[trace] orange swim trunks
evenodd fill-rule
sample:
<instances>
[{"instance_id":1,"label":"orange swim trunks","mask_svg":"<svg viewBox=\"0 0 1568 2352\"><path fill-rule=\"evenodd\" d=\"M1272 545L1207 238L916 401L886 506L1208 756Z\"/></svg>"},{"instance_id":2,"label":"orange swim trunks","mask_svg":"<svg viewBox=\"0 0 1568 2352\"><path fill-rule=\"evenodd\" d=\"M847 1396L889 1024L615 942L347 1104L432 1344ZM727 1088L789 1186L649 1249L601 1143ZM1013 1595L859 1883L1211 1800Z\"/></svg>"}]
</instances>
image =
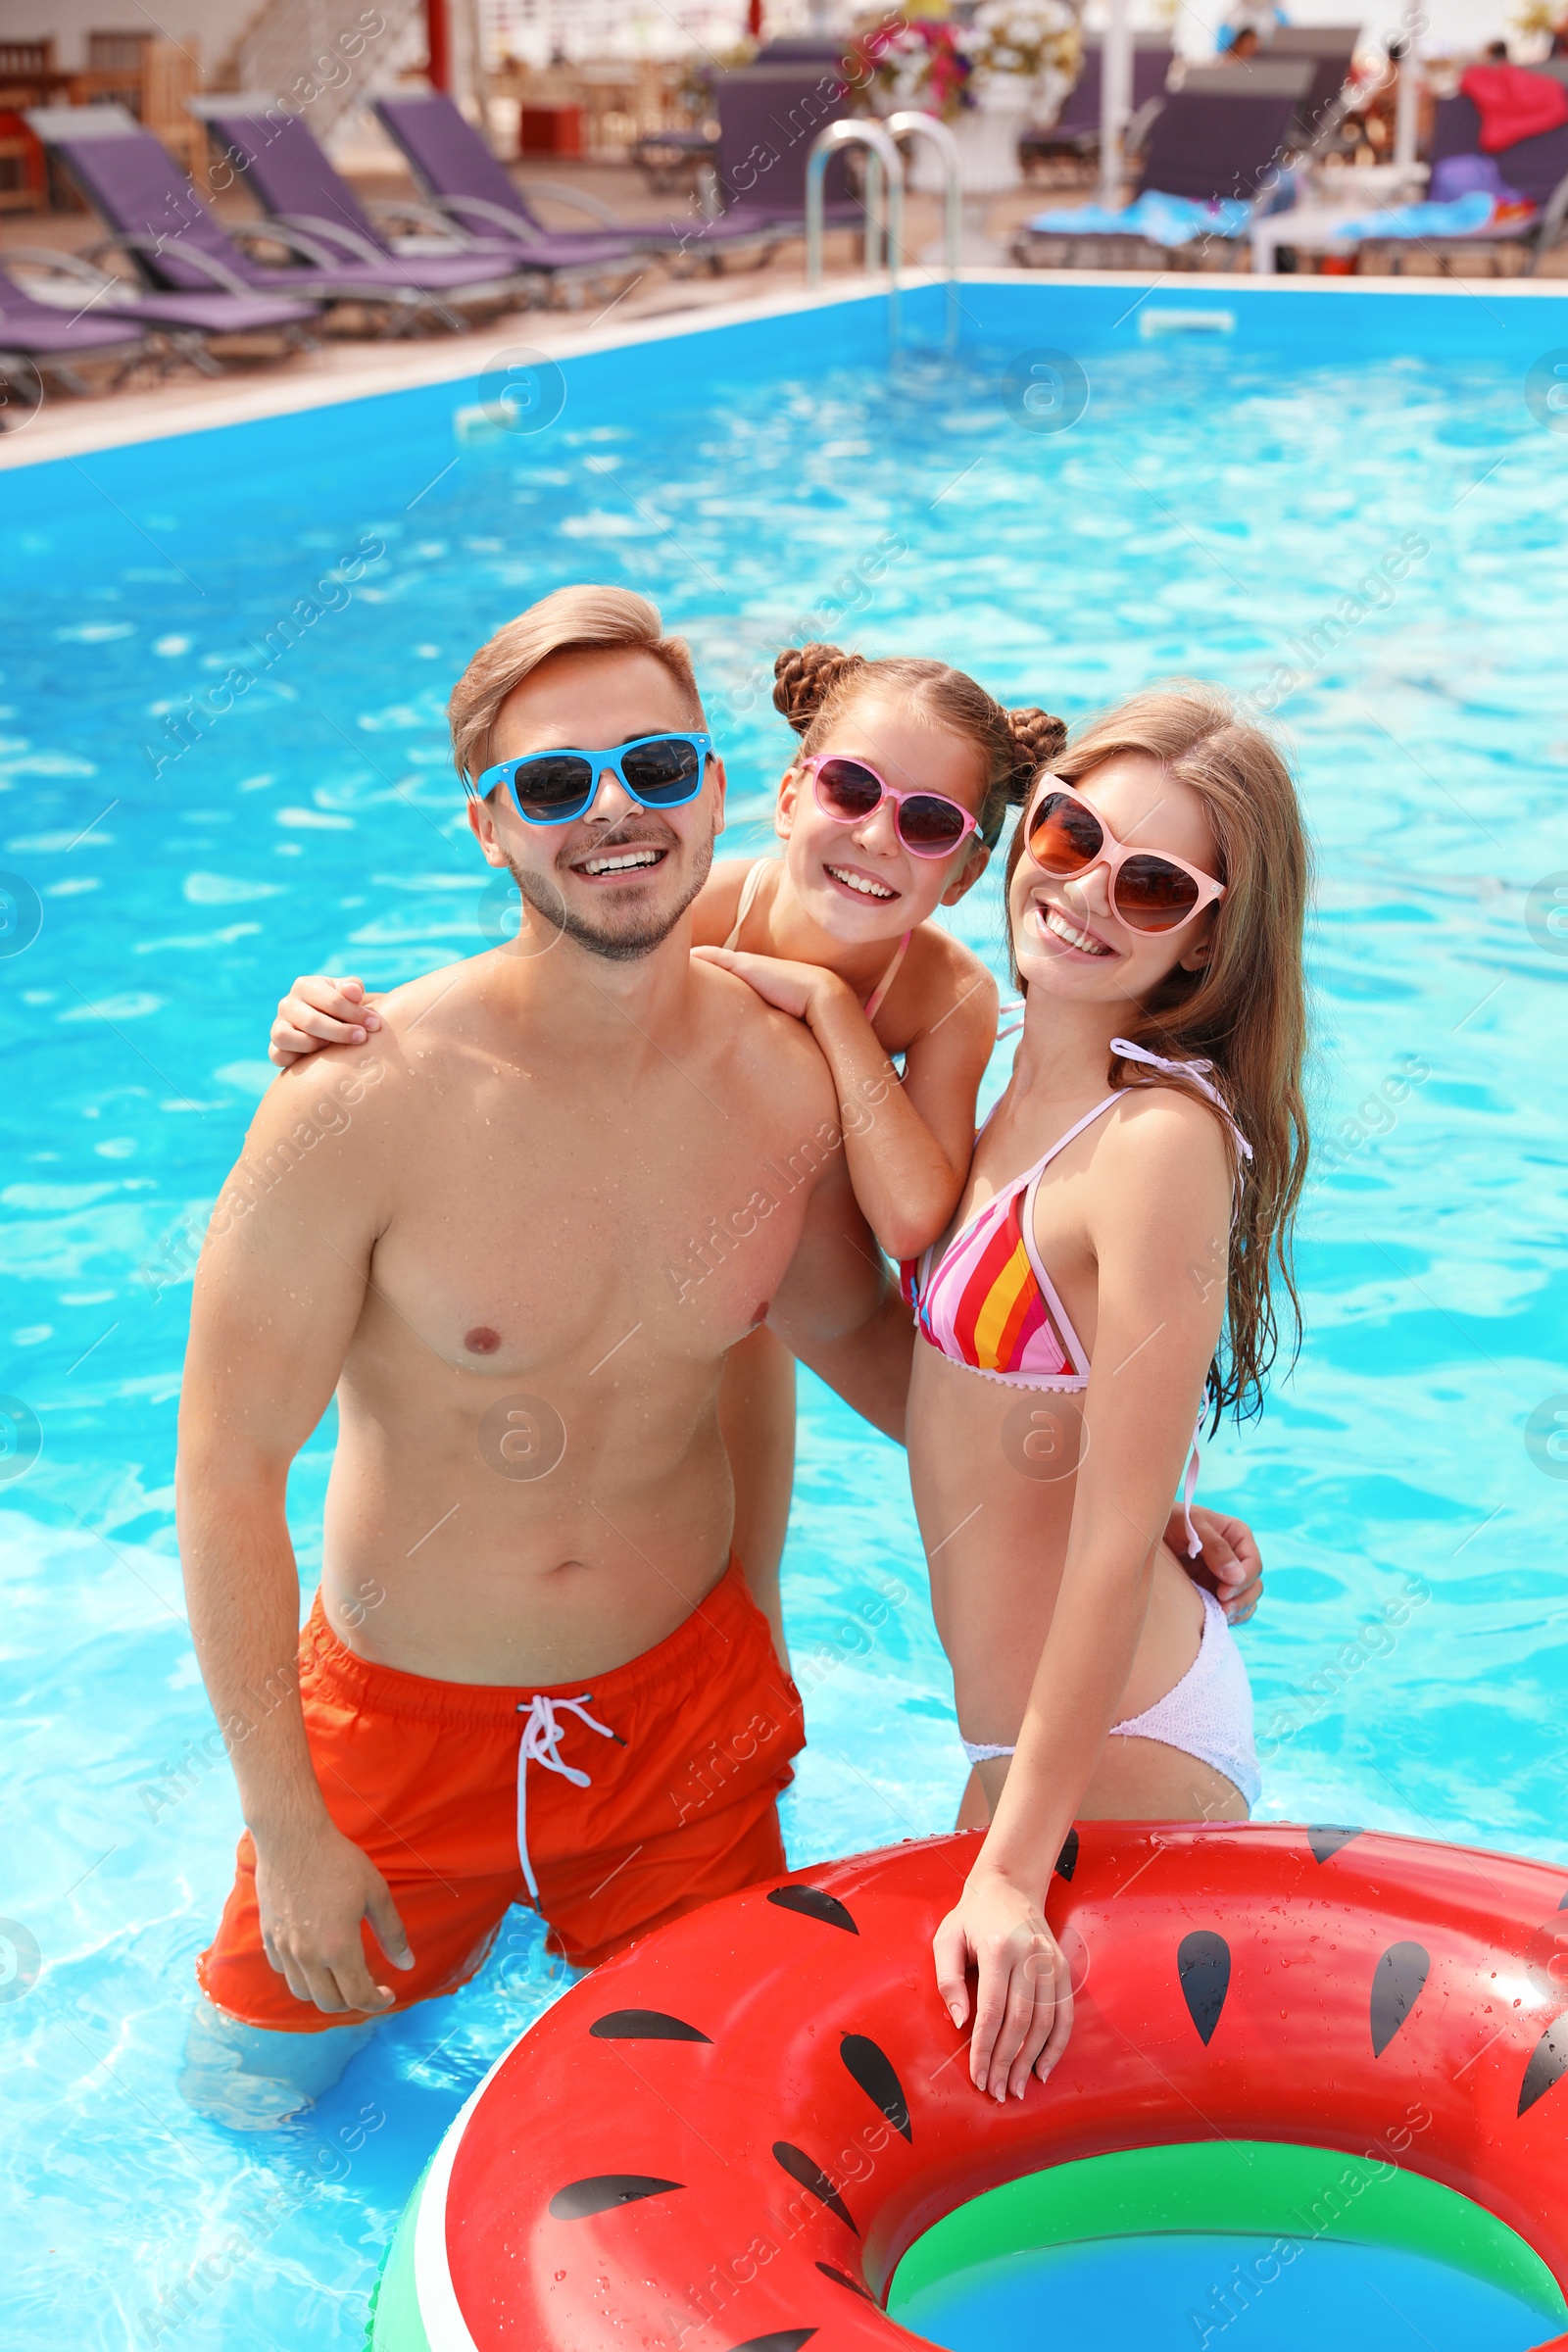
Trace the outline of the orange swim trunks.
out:
<instances>
[{"instance_id":1,"label":"orange swim trunks","mask_svg":"<svg viewBox=\"0 0 1568 2352\"><path fill-rule=\"evenodd\" d=\"M383 1873L416 1959L409 1972L389 1968L368 1924L361 1929L373 1978L395 1988L397 2010L459 1985L477 1970L509 1906L519 1901L541 1910L556 1947L576 1967L594 1966L640 1934L786 1868L775 1803L806 1738L800 1694L778 1665L769 1630L733 1556L719 1584L664 1642L620 1668L560 1686L515 1688L447 1683L369 1663L349 1650L324 1624L319 1595L300 1639L301 1697L312 1758L332 1821ZM236 1878L213 1945L197 1961L198 1980L215 2004L247 2024L310 2033L348 2021L296 1999L265 1956L256 1898L254 1844L248 1833L239 1841Z\"/></svg>"}]
</instances>

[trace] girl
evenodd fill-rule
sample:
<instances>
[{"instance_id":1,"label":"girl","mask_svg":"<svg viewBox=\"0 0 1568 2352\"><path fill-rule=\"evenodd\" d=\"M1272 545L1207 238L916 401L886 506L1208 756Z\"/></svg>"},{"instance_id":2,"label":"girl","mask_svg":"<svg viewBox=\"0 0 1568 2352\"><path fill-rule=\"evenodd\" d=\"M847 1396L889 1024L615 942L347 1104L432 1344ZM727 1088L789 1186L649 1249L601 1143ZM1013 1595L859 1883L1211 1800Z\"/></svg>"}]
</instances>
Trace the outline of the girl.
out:
<instances>
[{"instance_id":1,"label":"girl","mask_svg":"<svg viewBox=\"0 0 1568 2352\"><path fill-rule=\"evenodd\" d=\"M990 1826L960 1898L935 1936L936 1979L957 2026L968 2019L967 1964L979 1970L969 2066L976 2085L1000 2099L1052 2069L1071 2029L1071 1984L1042 1905L1051 1871L1074 1817L1243 1819L1256 1790L1250 1689L1223 1613L1184 1574L1161 1532L1200 1410L1255 1412L1276 1348L1276 1284L1298 1330L1290 1233L1304 1172L1302 937L1309 862L1292 782L1277 753L1212 687L1145 694L1090 726L1031 790L1007 860L1011 956L1026 1006L1012 1077L980 1138L951 1233L905 1272L918 1321L906 1427L910 1473L967 1753L978 1771L962 1818Z\"/></svg>"}]
</instances>

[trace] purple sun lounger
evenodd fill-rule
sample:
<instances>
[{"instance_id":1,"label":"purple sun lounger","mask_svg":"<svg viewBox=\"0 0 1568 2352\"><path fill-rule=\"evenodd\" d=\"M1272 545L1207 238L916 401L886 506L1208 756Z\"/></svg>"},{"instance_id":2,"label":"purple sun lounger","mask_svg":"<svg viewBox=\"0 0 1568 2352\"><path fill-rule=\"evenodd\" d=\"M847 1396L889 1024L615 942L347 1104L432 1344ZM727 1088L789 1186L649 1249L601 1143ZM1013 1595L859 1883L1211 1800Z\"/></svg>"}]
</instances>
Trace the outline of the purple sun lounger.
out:
<instances>
[{"instance_id":1,"label":"purple sun lounger","mask_svg":"<svg viewBox=\"0 0 1568 2352\"><path fill-rule=\"evenodd\" d=\"M541 280L569 264L542 237L525 255L517 239L472 236L423 208L403 203L376 208L385 217L412 220L428 234L433 225L446 242L446 250L396 248L387 242L375 220L326 156L308 124L279 101L248 94L193 99L190 110L204 122L217 148L241 176L272 222L318 241L334 259L402 272L406 281L453 302L504 297L508 288L537 290ZM636 247L628 241L621 252L596 256L596 268L636 260Z\"/></svg>"},{"instance_id":2,"label":"purple sun lounger","mask_svg":"<svg viewBox=\"0 0 1568 2352\"><path fill-rule=\"evenodd\" d=\"M0 398L0 430L10 426L10 388L29 371L36 377L48 374L78 395L90 389L73 364L78 361L117 361L117 384L134 364L154 354L157 341L130 320L74 316L34 300L0 271L0 382L7 390Z\"/></svg>"},{"instance_id":3,"label":"purple sun lounger","mask_svg":"<svg viewBox=\"0 0 1568 2352\"><path fill-rule=\"evenodd\" d=\"M1103 48L1101 40L1085 40L1079 77L1063 101L1055 122L1048 127L1024 129L1019 150L1025 162L1064 157L1087 159L1098 154L1101 140ZM1134 123L1164 94L1174 56L1169 37L1162 33L1134 34L1131 109Z\"/></svg>"},{"instance_id":4,"label":"purple sun lounger","mask_svg":"<svg viewBox=\"0 0 1568 2352\"><path fill-rule=\"evenodd\" d=\"M1568 123L1523 139L1486 157L1480 148L1481 117L1471 98L1461 92L1438 101L1430 151L1433 194L1454 194L1462 182L1454 167L1464 161L1478 167L1468 184L1492 180L1536 204L1537 214L1526 220L1483 228L1463 236L1438 234L1405 241L1369 236L1362 241L1361 254L1368 274L1402 274L1405 256L1413 249L1437 260L1442 274L1449 274L1451 264L1467 270L1481 254L1496 262L1505 249L1523 250L1530 255L1525 274L1535 274L1544 256L1560 244L1568 225Z\"/></svg>"},{"instance_id":5,"label":"purple sun lounger","mask_svg":"<svg viewBox=\"0 0 1568 2352\"><path fill-rule=\"evenodd\" d=\"M104 245L126 253L154 292L185 295L220 290L236 295L369 304L385 309L391 328L406 331L431 314L454 329L465 323L443 295L411 277L407 264L385 257L373 263L350 261L307 235L266 221L220 222L160 142L118 106L30 110L28 125L62 164L111 232ZM303 257L297 267L277 268L261 263L245 248L253 241L288 247Z\"/></svg>"},{"instance_id":6,"label":"purple sun lounger","mask_svg":"<svg viewBox=\"0 0 1568 2352\"><path fill-rule=\"evenodd\" d=\"M619 222L593 199L564 186L545 183L539 191L574 205L601 222L596 229L560 230L542 220L529 203L529 190L519 188L449 96L433 93L373 100L374 114L407 160L412 173L437 211L468 233L506 241L523 262L561 275L574 270L601 270L646 253L677 249L689 240L691 231L675 226L653 228ZM709 234L720 234L719 223Z\"/></svg>"},{"instance_id":7,"label":"purple sun lounger","mask_svg":"<svg viewBox=\"0 0 1568 2352\"><path fill-rule=\"evenodd\" d=\"M853 113L850 89L830 67L757 65L718 74L713 95L721 132L715 169L720 211L702 228L703 239L768 233L776 240L805 234L807 166L814 139L827 124ZM864 222L864 207L851 192L844 154L830 158L823 182L825 225L858 227Z\"/></svg>"},{"instance_id":8,"label":"purple sun lounger","mask_svg":"<svg viewBox=\"0 0 1568 2352\"><path fill-rule=\"evenodd\" d=\"M222 372L219 363L206 346L211 336L279 332L290 350L310 342L320 314L318 304L269 294L228 292L152 293L91 266L79 257L48 248L7 247L0 250L0 270L8 272L17 267L40 270L70 282L76 304L75 316L112 321L116 318L163 333L171 350L210 375ZM37 303L36 310L51 313L52 304Z\"/></svg>"},{"instance_id":9,"label":"purple sun lounger","mask_svg":"<svg viewBox=\"0 0 1568 2352\"><path fill-rule=\"evenodd\" d=\"M1295 127L1301 147L1308 148L1337 125L1360 32L1360 24L1279 24L1261 53L1266 62L1307 59L1313 66L1313 79L1298 106Z\"/></svg>"},{"instance_id":10,"label":"purple sun lounger","mask_svg":"<svg viewBox=\"0 0 1568 2352\"><path fill-rule=\"evenodd\" d=\"M1271 200L1271 173L1287 149L1298 106L1311 88L1314 70L1311 59L1189 69L1181 89L1165 100L1152 122L1143 152L1142 190L1202 204L1256 207ZM1124 231L1108 225L1074 233L1064 213L1044 229L1026 223L1013 241L1013 257L1025 266L1054 267L1063 246L1069 267L1083 260L1102 266L1122 246L1144 243L1134 224ZM1229 249L1233 261L1247 250L1245 219L1193 244L1195 254L1218 246Z\"/></svg>"}]
</instances>

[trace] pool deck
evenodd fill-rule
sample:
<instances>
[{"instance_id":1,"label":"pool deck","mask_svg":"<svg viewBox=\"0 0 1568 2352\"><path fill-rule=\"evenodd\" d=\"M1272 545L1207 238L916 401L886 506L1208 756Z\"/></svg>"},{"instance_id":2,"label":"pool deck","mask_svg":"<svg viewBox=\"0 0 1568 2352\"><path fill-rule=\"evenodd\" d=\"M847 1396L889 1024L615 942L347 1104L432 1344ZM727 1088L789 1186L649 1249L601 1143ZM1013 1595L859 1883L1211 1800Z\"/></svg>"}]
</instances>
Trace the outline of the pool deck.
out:
<instances>
[{"instance_id":1,"label":"pool deck","mask_svg":"<svg viewBox=\"0 0 1568 2352\"><path fill-rule=\"evenodd\" d=\"M431 384L472 382L502 362L531 351L556 359L843 301L874 290L858 272L858 240L837 231L824 240L825 286L819 295L807 288L801 242L783 244L761 268L677 278L654 260L609 303L522 310L497 316L471 332L376 340L328 332L314 352L228 359L221 378L204 378L186 366L163 379L78 397L48 391L36 413L0 434L0 471ZM1371 293L1439 294L1494 304L1568 295L1568 245L1545 257L1540 277L1446 278L1422 272L1391 279L1295 274L1259 280L1248 272L1183 269L1160 272L1021 271L1008 267L965 270L967 283L1123 287L1131 310L1159 286L1179 301L1220 308L1293 293L1352 304ZM647 191L630 168L550 161L550 176L606 205L631 226L662 224L681 210L682 199ZM0 214L0 264L17 248L45 246L75 254L91 250L102 229L89 213ZM984 226L1001 253L1021 221L1047 203L1083 201L1087 189L1026 184L990 202ZM413 185L392 151L376 148L343 162L359 195L367 199L407 197ZM906 214L906 250L930 254L941 232L937 199L914 191ZM909 291L934 283L937 273L923 263L910 263L902 275ZM220 219L250 215L248 200L231 193L214 200ZM551 207L555 200L518 166L518 179Z\"/></svg>"},{"instance_id":2,"label":"pool deck","mask_svg":"<svg viewBox=\"0 0 1568 2352\"><path fill-rule=\"evenodd\" d=\"M450 383L470 386L487 372L539 356L558 361L750 321L798 315L886 294L887 278L836 273L817 289L807 288L802 272L774 270L763 287L738 293L736 278L659 282L636 307L623 296L590 317L567 311L528 311L498 318L474 332L419 340L339 341L264 370L252 368L225 379L180 378L112 397L48 400L25 425L0 436L0 471L346 403L379 394ZM1182 306L1209 316L1276 301L1357 305L1384 299L1481 303L1500 325L1499 311L1523 303L1555 306L1568 296L1568 279L1357 278L1232 276L987 269L961 271L960 285L1036 290L1108 288L1125 293L1129 318L1158 289ZM900 280L908 295L944 283L938 272L919 267Z\"/></svg>"}]
</instances>

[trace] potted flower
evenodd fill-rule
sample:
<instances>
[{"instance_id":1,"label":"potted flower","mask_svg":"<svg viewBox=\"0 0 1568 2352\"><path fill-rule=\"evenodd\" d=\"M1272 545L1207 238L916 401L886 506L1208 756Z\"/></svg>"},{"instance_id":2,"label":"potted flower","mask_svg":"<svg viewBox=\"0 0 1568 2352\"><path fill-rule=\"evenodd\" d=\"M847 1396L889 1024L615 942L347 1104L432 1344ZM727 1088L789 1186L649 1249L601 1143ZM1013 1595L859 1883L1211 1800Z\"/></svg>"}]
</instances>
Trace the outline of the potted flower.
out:
<instances>
[{"instance_id":1,"label":"potted flower","mask_svg":"<svg viewBox=\"0 0 1568 2352\"><path fill-rule=\"evenodd\" d=\"M959 143L961 185L966 196L987 196L1019 186L1018 135L1029 120L1053 121L1080 67L1081 45L1075 0L982 0L959 15L906 18L864 38L874 106L880 115L910 107L942 117ZM933 147L922 140L911 158L911 185L937 190L943 182Z\"/></svg>"}]
</instances>

